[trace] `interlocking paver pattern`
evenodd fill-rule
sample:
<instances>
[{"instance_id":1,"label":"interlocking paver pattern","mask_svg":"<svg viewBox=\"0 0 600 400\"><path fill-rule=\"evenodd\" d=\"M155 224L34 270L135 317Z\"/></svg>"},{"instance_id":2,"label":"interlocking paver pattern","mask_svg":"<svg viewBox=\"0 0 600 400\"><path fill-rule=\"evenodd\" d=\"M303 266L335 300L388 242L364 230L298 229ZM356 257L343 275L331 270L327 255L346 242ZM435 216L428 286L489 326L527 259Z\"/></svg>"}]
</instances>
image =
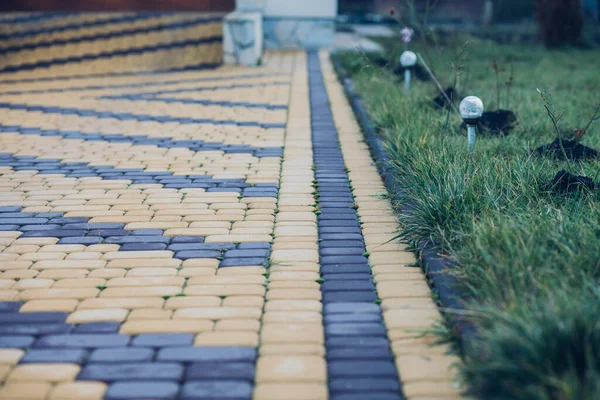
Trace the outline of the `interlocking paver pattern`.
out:
<instances>
[{"instance_id":1,"label":"interlocking paver pattern","mask_svg":"<svg viewBox=\"0 0 600 400\"><path fill-rule=\"evenodd\" d=\"M261 399L266 400L456 398L445 348L430 348L432 339L409 330L427 328L439 317L422 272L408 266L417 261L404 245L392 241L397 224L389 202L373 194L386 192L325 54L294 52L267 53L261 65L254 68L220 67L221 15L141 14L26 14L0 17L0 82L0 366L0 399Z\"/></svg>"}]
</instances>

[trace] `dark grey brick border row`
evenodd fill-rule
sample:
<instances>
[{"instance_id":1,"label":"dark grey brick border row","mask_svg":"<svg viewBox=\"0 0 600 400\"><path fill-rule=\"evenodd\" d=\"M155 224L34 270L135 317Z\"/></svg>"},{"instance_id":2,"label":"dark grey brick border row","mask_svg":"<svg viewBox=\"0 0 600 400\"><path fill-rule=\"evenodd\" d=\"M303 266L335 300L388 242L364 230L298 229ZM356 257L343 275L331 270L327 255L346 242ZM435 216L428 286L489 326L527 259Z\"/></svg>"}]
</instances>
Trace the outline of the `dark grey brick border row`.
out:
<instances>
[{"instance_id":1,"label":"dark grey brick border row","mask_svg":"<svg viewBox=\"0 0 600 400\"><path fill-rule=\"evenodd\" d=\"M317 52L308 52L308 60L313 151L320 214L318 215L319 245L321 272L324 282L320 287L323 293L326 355L331 400L399 400L403 398L397 371L383 319L381 307L376 303L377 297L368 260L364 255L366 251L363 237L356 211L353 207L354 201L325 86Z\"/></svg>"},{"instance_id":2,"label":"dark grey brick border row","mask_svg":"<svg viewBox=\"0 0 600 400\"><path fill-rule=\"evenodd\" d=\"M281 76L289 76L289 74L279 73L273 74L249 74L225 76L220 76L196 78L162 80L158 81L137 83L114 84L91 85L68 87L63 87L43 89L35 89L16 91L8 91L4 92L0 91L0 95L42 94L47 93L59 93L77 91L136 88L146 88L158 86L164 86L173 84L190 83L209 82L229 80ZM126 73L122 75L115 74L114 77L125 76L147 75L150 73ZM109 74L105 75L97 74L88 76L92 77L94 76L111 77L114 75ZM165 73L169 73L169 71L156 71L156 74ZM47 80L53 80L49 79L40 78L38 81ZM77 79L77 75L70 79ZM185 72L181 70L172 72ZM57 81L61 78L55 78ZM194 70L192 67L190 70Z\"/></svg>"},{"instance_id":3,"label":"dark grey brick border row","mask_svg":"<svg viewBox=\"0 0 600 400\"><path fill-rule=\"evenodd\" d=\"M141 71L127 72L98 73L63 76L53 76L34 78L10 79L0 80L0 84L4 85L40 82L57 82L91 78L114 77L137 76L141 76L167 74L171 74L190 71L196 71L213 70L223 65L220 63L202 63L181 67Z\"/></svg>"},{"instance_id":4,"label":"dark grey brick border row","mask_svg":"<svg viewBox=\"0 0 600 400\"><path fill-rule=\"evenodd\" d=\"M173 15L173 13L135 13L131 14L121 15L105 19L83 22L75 22L67 25L41 28L0 35L0 40L23 38L45 34L51 34L73 30L79 30L84 28L97 27L111 24L136 22L136 21ZM44 13L37 18L38 20L47 19L54 19L81 15L81 13L68 13L48 14ZM11 22L5 21L0 21L0 25ZM18 21L15 23L22 23L27 21Z\"/></svg>"},{"instance_id":5,"label":"dark grey brick border row","mask_svg":"<svg viewBox=\"0 0 600 400\"><path fill-rule=\"evenodd\" d=\"M7 74L34 70L40 68L47 68L59 65L65 65L71 63L78 63L86 61L94 61L100 59L108 59L116 57L121 57L131 55L141 55L145 53L186 47L191 46L219 43L222 41L222 36L211 36L205 38L186 40L155 45L142 46L109 51L105 51L77 56L71 56L14 65L8 65L0 69L0 73Z\"/></svg>"},{"instance_id":6,"label":"dark grey brick border row","mask_svg":"<svg viewBox=\"0 0 600 400\"><path fill-rule=\"evenodd\" d=\"M10 53L30 50L34 50L56 46L62 46L70 44L79 44L83 42L112 39L112 38L125 36L147 34L165 31L184 29L199 25L221 22L223 17L202 17L186 21L180 21L168 23L161 23L156 25L148 26L141 28L130 28L104 33L85 35L68 39L58 39L29 44L0 47L0 55L6 56Z\"/></svg>"},{"instance_id":7,"label":"dark grey brick border row","mask_svg":"<svg viewBox=\"0 0 600 400\"><path fill-rule=\"evenodd\" d=\"M352 81L342 66L338 63L334 63L335 70L345 90L372 154L380 174L384 180L386 186L394 201L402 204L399 212L407 214L412 212L413 208L394 178L389 156L382 141L378 136L370 119L366 108L362 99L355 89ZM417 247L429 285L437 292L441 304L446 308L458 310L465 310L465 298L458 289L460 285L456 278L447 272L456 267L457 261L446 254L441 254L438 245L422 237L417 243ZM465 317L457 313L450 314L442 312L452 325L462 346L464 346L475 333L475 326Z\"/></svg>"}]
</instances>

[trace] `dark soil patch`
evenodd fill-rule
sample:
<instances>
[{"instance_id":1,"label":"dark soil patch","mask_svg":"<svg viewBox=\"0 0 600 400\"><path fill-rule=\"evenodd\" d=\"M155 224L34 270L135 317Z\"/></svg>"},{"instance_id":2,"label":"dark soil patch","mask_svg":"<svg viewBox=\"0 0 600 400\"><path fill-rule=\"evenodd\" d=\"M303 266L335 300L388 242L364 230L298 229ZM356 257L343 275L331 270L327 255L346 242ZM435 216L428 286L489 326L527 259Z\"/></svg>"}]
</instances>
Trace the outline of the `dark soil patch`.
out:
<instances>
[{"instance_id":1,"label":"dark soil patch","mask_svg":"<svg viewBox=\"0 0 600 400\"><path fill-rule=\"evenodd\" d=\"M515 113L509 110L498 109L500 110L488 111L484 112L477 126L478 131L482 133L489 133L498 136L506 136L514 129L517 124L517 117ZM466 124L463 123L463 129Z\"/></svg>"},{"instance_id":2,"label":"dark soil patch","mask_svg":"<svg viewBox=\"0 0 600 400\"><path fill-rule=\"evenodd\" d=\"M484 130L495 135L504 136L508 134L513 130L517 123L517 117L515 113L509 110L500 109L493 111L487 111L483 113L479 125L479 129L483 131Z\"/></svg>"},{"instance_id":3,"label":"dark soil patch","mask_svg":"<svg viewBox=\"0 0 600 400\"><path fill-rule=\"evenodd\" d=\"M566 156L570 160L574 160L595 159L599 157L600 153L596 150L581 144L573 140L569 140L556 138L552 143L541 146L535 149L533 152L541 156L552 157L558 159L564 160ZM562 142L562 148L560 147Z\"/></svg>"},{"instance_id":4,"label":"dark soil patch","mask_svg":"<svg viewBox=\"0 0 600 400\"><path fill-rule=\"evenodd\" d=\"M446 108L450 106L445 96L440 92L436 97L432 99L432 105L436 108L442 109ZM448 87L444 91L446 95L451 101L455 101L459 96L458 92L452 87Z\"/></svg>"},{"instance_id":5,"label":"dark soil patch","mask_svg":"<svg viewBox=\"0 0 600 400\"><path fill-rule=\"evenodd\" d=\"M581 190L589 190L593 191L596 187L596 185L591 178L584 176L573 175L565 170L560 170L551 181L542 186L544 190L551 191L557 194L571 194Z\"/></svg>"}]
</instances>

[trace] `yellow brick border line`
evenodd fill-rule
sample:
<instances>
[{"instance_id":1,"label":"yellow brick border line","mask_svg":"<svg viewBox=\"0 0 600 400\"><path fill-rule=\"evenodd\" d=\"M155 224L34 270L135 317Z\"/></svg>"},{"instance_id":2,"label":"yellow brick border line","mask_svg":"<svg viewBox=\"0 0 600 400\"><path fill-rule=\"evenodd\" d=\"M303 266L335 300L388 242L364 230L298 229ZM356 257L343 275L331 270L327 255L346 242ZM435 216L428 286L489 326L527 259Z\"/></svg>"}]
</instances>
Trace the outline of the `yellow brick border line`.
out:
<instances>
[{"instance_id":1,"label":"yellow brick border line","mask_svg":"<svg viewBox=\"0 0 600 400\"><path fill-rule=\"evenodd\" d=\"M458 358L449 354L449 346L431 346L436 337L422 335L422 331L430 328L441 316L433 300L422 269L409 267L416 262L414 254L408 251L406 245L393 241L398 225L392 206L384 195L387 191L374 163L355 116L334 71L328 53L321 51L320 56L323 74L344 158L353 190L367 250L379 297L382 301L383 314L405 398L412 400L439 399L461 399L453 367Z\"/></svg>"},{"instance_id":2,"label":"yellow brick border line","mask_svg":"<svg viewBox=\"0 0 600 400\"><path fill-rule=\"evenodd\" d=\"M296 53L282 167L278 205L278 212L276 217L268 289L260 336L261 343L255 381L254 400L324 400L328 398L326 365L324 357L324 335L320 286L318 243L313 182L314 176L310 116L307 62L305 53Z\"/></svg>"}]
</instances>

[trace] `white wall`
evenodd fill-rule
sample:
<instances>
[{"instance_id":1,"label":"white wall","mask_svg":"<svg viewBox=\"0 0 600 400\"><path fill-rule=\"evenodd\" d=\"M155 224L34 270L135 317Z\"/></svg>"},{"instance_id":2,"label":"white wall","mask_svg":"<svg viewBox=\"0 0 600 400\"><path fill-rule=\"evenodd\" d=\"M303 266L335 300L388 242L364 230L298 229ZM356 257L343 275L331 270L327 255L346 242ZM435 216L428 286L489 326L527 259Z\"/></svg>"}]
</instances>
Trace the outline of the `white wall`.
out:
<instances>
[{"instance_id":1,"label":"white wall","mask_svg":"<svg viewBox=\"0 0 600 400\"><path fill-rule=\"evenodd\" d=\"M265 4L264 13L264 17L277 17L300 18L335 18L337 14L337 0L264 0Z\"/></svg>"}]
</instances>

